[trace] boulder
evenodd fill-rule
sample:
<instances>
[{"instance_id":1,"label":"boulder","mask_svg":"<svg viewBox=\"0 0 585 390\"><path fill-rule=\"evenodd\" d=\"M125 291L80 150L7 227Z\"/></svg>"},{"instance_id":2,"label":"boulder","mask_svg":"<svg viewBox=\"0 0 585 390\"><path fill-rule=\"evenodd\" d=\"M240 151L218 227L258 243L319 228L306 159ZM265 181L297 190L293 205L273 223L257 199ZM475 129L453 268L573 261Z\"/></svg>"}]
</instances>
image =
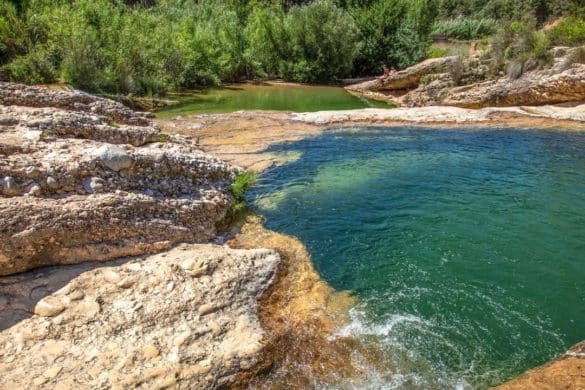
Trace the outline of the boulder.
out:
<instances>
[{"instance_id":1,"label":"boulder","mask_svg":"<svg viewBox=\"0 0 585 390\"><path fill-rule=\"evenodd\" d=\"M386 78L373 80L358 84L351 85L346 87L348 90L357 92L372 91L386 91L403 90L415 88L419 85L422 77L433 74L442 73L446 71L453 62L457 60L457 56L450 56L441 58L429 59L405 69L394 73L389 74Z\"/></svg>"},{"instance_id":2,"label":"boulder","mask_svg":"<svg viewBox=\"0 0 585 390\"><path fill-rule=\"evenodd\" d=\"M90 263L39 270L4 278L0 290L0 389L27 388L177 388L210 389L232 384L241 371L249 370L259 362L265 335L257 315L257 299L273 281L280 258L275 251L264 249L236 250L214 245L183 244L167 252L140 258L113 261L106 266ZM205 273L193 273L183 267L185 263L205 266Z\"/></svg>"}]
</instances>

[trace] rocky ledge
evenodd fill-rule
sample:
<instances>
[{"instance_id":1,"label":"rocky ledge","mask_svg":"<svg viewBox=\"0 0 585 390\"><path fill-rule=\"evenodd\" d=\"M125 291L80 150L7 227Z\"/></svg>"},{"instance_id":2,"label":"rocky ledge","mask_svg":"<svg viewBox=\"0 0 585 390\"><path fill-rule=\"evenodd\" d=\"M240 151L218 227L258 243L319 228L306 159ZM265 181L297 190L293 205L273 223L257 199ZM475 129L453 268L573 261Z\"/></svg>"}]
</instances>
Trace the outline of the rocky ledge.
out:
<instances>
[{"instance_id":1,"label":"rocky ledge","mask_svg":"<svg viewBox=\"0 0 585 390\"><path fill-rule=\"evenodd\" d=\"M218 224L222 224L233 201L230 186L240 169L201 151L189 137L163 134L146 114L136 113L115 102L83 94L0 83L0 175L0 373L0 388L126 388L131 387L162 388L174 385L190 388L213 388L234 382L242 371L249 370L258 363L264 337L257 315L257 299L272 283L281 258L275 251L263 249L233 250L223 246L205 244L215 237Z\"/></svg>"},{"instance_id":2,"label":"rocky ledge","mask_svg":"<svg viewBox=\"0 0 585 390\"><path fill-rule=\"evenodd\" d=\"M13 325L0 333L0 388L59 388L63 389L96 388L165 388L180 384L187 388L213 388L230 383L241 370L248 370L257 363L264 335L256 313L256 300L273 279L280 257L272 250L233 250L213 245L193 245L183 244L170 251L146 257L114 261L100 268L97 264L86 263L67 267L45 269L4 278L0 286L1 328ZM21 319L27 311L35 311L31 318Z\"/></svg>"},{"instance_id":3,"label":"rocky ledge","mask_svg":"<svg viewBox=\"0 0 585 390\"><path fill-rule=\"evenodd\" d=\"M41 93L38 101L32 101L40 88L21 87L16 95L28 96L21 103L35 106L0 106L0 221L0 275L6 275L44 265L106 260L165 249L178 242L205 242L214 236L217 223L223 220L231 202L229 187L239 169L200 151L188 138L164 135L150 122L144 126L117 124L118 113L126 111L117 103L108 101L107 106L113 116L48 107L37 108L47 97ZM18 90L15 85L8 85L10 91ZM51 96L56 92L47 90ZM129 114L126 118L138 115Z\"/></svg>"},{"instance_id":4,"label":"rocky ledge","mask_svg":"<svg viewBox=\"0 0 585 390\"><path fill-rule=\"evenodd\" d=\"M494 79L489 73L491 59L482 58L480 54L466 58L448 57L428 60L396 73L391 73L387 77L345 87L351 92L380 100L390 101L396 105L410 107L435 106L451 106L465 108L528 106L534 106L564 103L577 103L585 101L585 64L573 60L575 48L556 47L550 51L555 62L548 68L539 68L534 64L527 63L522 74L501 75Z\"/></svg>"}]
</instances>

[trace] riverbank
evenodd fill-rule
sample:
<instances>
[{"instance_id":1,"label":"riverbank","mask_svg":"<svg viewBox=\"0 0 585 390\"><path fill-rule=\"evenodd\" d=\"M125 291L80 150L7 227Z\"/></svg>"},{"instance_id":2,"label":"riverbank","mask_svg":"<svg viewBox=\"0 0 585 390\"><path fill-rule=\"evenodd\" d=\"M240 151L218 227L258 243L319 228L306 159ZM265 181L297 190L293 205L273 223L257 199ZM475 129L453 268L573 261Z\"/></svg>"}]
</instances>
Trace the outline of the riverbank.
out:
<instances>
[{"instance_id":1,"label":"riverbank","mask_svg":"<svg viewBox=\"0 0 585 390\"><path fill-rule=\"evenodd\" d=\"M260 218L251 216L228 232L216 231L217 224L223 221L231 200L229 185L242 167L259 171L303 157L271 150L274 145L365 124L452 127L541 127L577 131L585 130L583 106L568 109L555 107L468 110L437 107L414 110L358 110L295 114L283 112L243 112L219 115L194 115L152 122L150 115L137 114L116 103L89 96L17 87L3 88L0 129L3 135L0 145L2 177L1 210L4 216L0 262L3 277L0 292L3 328L0 333L2 385L33 387L58 385L86 387L122 384L150 386L195 385L204 388L261 386L311 386L315 381L359 386L360 372L393 372L371 345L367 348L348 337L327 337L346 322L353 299L347 293L335 291L320 278L302 242L264 228ZM583 357L578 354L571 371L561 370L561 382L570 383ZM73 266L62 266L9 276L15 272L50 264L81 263ZM215 245L175 245L180 242L210 242ZM22 222L25 214L35 223ZM135 346L120 350L119 344ZM90 362L96 369L85 370Z\"/></svg>"},{"instance_id":2,"label":"riverbank","mask_svg":"<svg viewBox=\"0 0 585 390\"><path fill-rule=\"evenodd\" d=\"M215 115L200 115L178 116L167 119L156 119L157 124L166 132L192 136L201 147L209 153L242 167L260 172L274 164L279 165L301 157L297 155L272 151L271 146L284 142L290 142L317 135L340 128L367 125L436 127L472 127L501 128L507 127L557 129L576 131L585 131L585 105L573 107L545 106L531 107L489 108L476 110L451 107L400 108L390 109L369 109L307 113L252 111Z\"/></svg>"}]
</instances>

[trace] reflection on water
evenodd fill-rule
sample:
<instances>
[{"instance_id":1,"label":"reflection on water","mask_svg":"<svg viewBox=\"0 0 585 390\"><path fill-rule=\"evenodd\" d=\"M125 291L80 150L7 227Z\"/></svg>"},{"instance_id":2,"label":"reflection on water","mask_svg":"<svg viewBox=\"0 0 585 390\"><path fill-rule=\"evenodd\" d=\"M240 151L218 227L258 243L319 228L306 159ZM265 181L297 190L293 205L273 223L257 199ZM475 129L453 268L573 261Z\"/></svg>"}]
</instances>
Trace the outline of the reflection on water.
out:
<instances>
[{"instance_id":1,"label":"reflection on water","mask_svg":"<svg viewBox=\"0 0 585 390\"><path fill-rule=\"evenodd\" d=\"M362 386L398 388L486 388L544 362L585 337L585 134L534 130L428 130L401 128L366 128L359 131L335 132L276 147L270 151L303 153L301 159L268 171L249 196L257 212L265 216L268 228L298 237L306 245L321 276L337 290L350 290L359 301L350 312L352 321L329 338L350 336L380 346L395 369L391 374L369 373Z\"/></svg>"},{"instance_id":2,"label":"reflection on water","mask_svg":"<svg viewBox=\"0 0 585 390\"><path fill-rule=\"evenodd\" d=\"M156 114L161 117L169 117L177 115L219 113L233 112L241 110L271 110L301 112L311 112L325 110L331 110L354 109L372 107L391 108L387 103L369 100L364 98L354 96L341 87L269 83L271 84L244 84L216 89L170 94L168 99L179 101L179 104L160 111Z\"/></svg>"}]
</instances>

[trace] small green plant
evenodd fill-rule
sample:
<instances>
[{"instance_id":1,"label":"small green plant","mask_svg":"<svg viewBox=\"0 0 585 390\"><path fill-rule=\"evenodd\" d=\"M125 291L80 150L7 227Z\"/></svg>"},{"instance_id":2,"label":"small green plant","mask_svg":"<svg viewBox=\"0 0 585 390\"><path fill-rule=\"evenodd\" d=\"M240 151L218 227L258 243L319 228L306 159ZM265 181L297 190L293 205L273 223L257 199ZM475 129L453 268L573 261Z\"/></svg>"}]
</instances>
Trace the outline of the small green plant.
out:
<instances>
[{"instance_id":1,"label":"small green plant","mask_svg":"<svg viewBox=\"0 0 585 390\"><path fill-rule=\"evenodd\" d=\"M445 48L431 48L428 53L427 56L429 58L440 58L445 57L449 55L449 50Z\"/></svg>"},{"instance_id":2,"label":"small green plant","mask_svg":"<svg viewBox=\"0 0 585 390\"><path fill-rule=\"evenodd\" d=\"M433 79L432 75L423 75L420 80L420 84L425 85L427 85L433 81Z\"/></svg>"},{"instance_id":3,"label":"small green plant","mask_svg":"<svg viewBox=\"0 0 585 390\"><path fill-rule=\"evenodd\" d=\"M257 174L252 171L246 171L242 173L237 175L234 181L231 186L231 192L234 198L234 202L228 211L228 219L232 221L236 219L246 209L245 196L246 191L257 181Z\"/></svg>"},{"instance_id":4,"label":"small green plant","mask_svg":"<svg viewBox=\"0 0 585 390\"><path fill-rule=\"evenodd\" d=\"M156 137L156 142L165 143L163 142L168 142L169 138L170 137L166 134L158 134Z\"/></svg>"}]
</instances>

